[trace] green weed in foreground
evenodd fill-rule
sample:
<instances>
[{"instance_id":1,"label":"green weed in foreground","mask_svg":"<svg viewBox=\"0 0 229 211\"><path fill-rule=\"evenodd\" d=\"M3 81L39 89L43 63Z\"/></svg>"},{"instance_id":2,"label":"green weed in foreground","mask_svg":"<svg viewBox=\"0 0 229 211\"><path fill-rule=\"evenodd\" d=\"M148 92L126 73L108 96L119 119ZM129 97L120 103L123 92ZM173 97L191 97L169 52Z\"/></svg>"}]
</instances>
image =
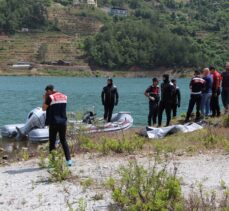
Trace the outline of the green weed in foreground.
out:
<instances>
[{"instance_id":1,"label":"green weed in foreground","mask_svg":"<svg viewBox=\"0 0 229 211\"><path fill-rule=\"evenodd\" d=\"M38 164L40 168L47 168L48 167L48 163L46 161L46 153L42 150L40 150L39 160Z\"/></svg>"},{"instance_id":2,"label":"green weed in foreground","mask_svg":"<svg viewBox=\"0 0 229 211\"><path fill-rule=\"evenodd\" d=\"M112 197L118 210L130 211L134 210L145 211L160 211L164 210L177 211L204 211L217 210L228 211L229 203L229 191L224 182L221 181L221 186L223 190L222 194L219 199L216 198L216 194L213 190L210 193L204 192L202 184L198 185L198 190L191 192L187 198L184 197L181 192L181 185L176 176L176 169L174 169L173 175L168 174L166 170L168 165L160 166L157 165L158 161L155 162L155 165L147 170L142 166L138 165L136 161L131 163L126 167L121 167L120 172L120 179L116 180L110 177L106 183L106 187L112 191Z\"/></svg>"},{"instance_id":3,"label":"green weed in foreground","mask_svg":"<svg viewBox=\"0 0 229 211\"><path fill-rule=\"evenodd\" d=\"M226 115L223 120L223 125L224 127L229 128L229 115Z\"/></svg>"},{"instance_id":4,"label":"green weed in foreground","mask_svg":"<svg viewBox=\"0 0 229 211\"><path fill-rule=\"evenodd\" d=\"M107 138L103 138L102 142L98 147L99 151L103 153L103 154L107 154L110 152L121 153L128 152L126 153L131 153L139 149L142 149L144 144L144 140L141 138L136 136L134 139L128 139L124 137L125 138L119 139Z\"/></svg>"},{"instance_id":5,"label":"green weed in foreground","mask_svg":"<svg viewBox=\"0 0 229 211\"><path fill-rule=\"evenodd\" d=\"M21 155L21 156L23 160L24 161L30 160L29 159L30 156L29 155L28 148L22 148Z\"/></svg>"},{"instance_id":6,"label":"green weed in foreground","mask_svg":"<svg viewBox=\"0 0 229 211\"><path fill-rule=\"evenodd\" d=\"M80 181L80 185L83 186L84 191L88 188L94 184L94 180L91 178L87 178L87 179Z\"/></svg>"},{"instance_id":7,"label":"green weed in foreground","mask_svg":"<svg viewBox=\"0 0 229 211\"><path fill-rule=\"evenodd\" d=\"M62 152L61 152L57 150L54 150L50 153L49 158L49 166L50 170L49 171L51 178L50 176L51 181L57 182L61 182L61 181L65 180L70 177L71 173L71 172L67 166L66 163L65 159Z\"/></svg>"},{"instance_id":8,"label":"green weed in foreground","mask_svg":"<svg viewBox=\"0 0 229 211\"><path fill-rule=\"evenodd\" d=\"M85 134L80 136L76 139L80 140L78 142L78 147L80 151L97 151L103 154L104 155L106 155L113 152L114 153L132 153L138 150L142 149L145 142L145 139L141 137L137 136L131 137L126 138L126 137L119 138L103 137L98 140L94 140Z\"/></svg>"},{"instance_id":9,"label":"green weed in foreground","mask_svg":"<svg viewBox=\"0 0 229 211\"><path fill-rule=\"evenodd\" d=\"M189 211L199 211L197 210L204 211L216 210L223 211L228 211L229 205L229 190L227 189L221 193L220 199L216 199L216 195L215 191L211 191L210 193L204 192L202 184L199 184L198 191L190 193L188 198L186 199L184 199L184 210Z\"/></svg>"},{"instance_id":10,"label":"green weed in foreground","mask_svg":"<svg viewBox=\"0 0 229 211\"><path fill-rule=\"evenodd\" d=\"M169 175L166 171L166 167L164 167L160 170L156 169L157 164L152 168L147 171L135 161L130 163L129 163L128 167L121 167L120 172L121 180L117 182L112 178L106 183L112 191L112 196L115 203L123 210L139 210L143 211L150 210L154 211L159 210L183 210L182 206L181 187L179 182L176 177L176 172L174 172L174 175Z\"/></svg>"}]
</instances>

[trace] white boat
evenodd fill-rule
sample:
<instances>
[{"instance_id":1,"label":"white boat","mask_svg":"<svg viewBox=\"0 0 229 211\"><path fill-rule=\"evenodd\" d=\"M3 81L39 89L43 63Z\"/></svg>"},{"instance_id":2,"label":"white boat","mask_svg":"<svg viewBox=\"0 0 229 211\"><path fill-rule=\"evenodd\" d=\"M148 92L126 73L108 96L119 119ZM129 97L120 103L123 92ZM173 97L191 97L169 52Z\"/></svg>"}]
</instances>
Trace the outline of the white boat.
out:
<instances>
[{"instance_id":1,"label":"white boat","mask_svg":"<svg viewBox=\"0 0 229 211\"><path fill-rule=\"evenodd\" d=\"M91 112L87 112L84 116L83 120L79 121L73 120L68 120L68 124L72 126L75 133L90 133L109 132L113 132L121 130L126 130L133 125L133 119L129 112L119 112L112 115L111 122L108 123L104 122L103 118L98 118ZM18 124L4 125L1 129L1 133L2 137L12 138L15 137L19 139L23 136L27 137L30 141L34 141L39 142L47 141L49 137L49 132L48 127L45 126L45 113L39 107L33 110L28 114L27 120L25 124Z\"/></svg>"}]
</instances>

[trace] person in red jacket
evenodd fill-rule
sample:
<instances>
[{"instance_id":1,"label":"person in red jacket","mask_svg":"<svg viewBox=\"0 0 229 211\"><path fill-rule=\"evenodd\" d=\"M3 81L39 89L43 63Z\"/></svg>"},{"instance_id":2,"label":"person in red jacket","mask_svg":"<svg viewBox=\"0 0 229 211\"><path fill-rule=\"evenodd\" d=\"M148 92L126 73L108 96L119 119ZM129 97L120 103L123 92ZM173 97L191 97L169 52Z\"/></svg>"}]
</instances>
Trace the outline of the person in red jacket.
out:
<instances>
[{"instance_id":1,"label":"person in red jacket","mask_svg":"<svg viewBox=\"0 0 229 211\"><path fill-rule=\"evenodd\" d=\"M194 107L196 104L196 120L197 122L200 118L200 109L202 97L202 90L204 89L205 81L200 76L200 71L196 70L193 77L190 82L190 89L191 93L190 98L188 109L186 116L185 122L189 122L189 118L190 118Z\"/></svg>"},{"instance_id":2,"label":"person in red jacket","mask_svg":"<svg viewBox=\"0 0 229 211\"><path fill-rule=\"evenodd\" d=\"M212 117L218 116L219 118L220 114L220 107L219 103L220 87L222 78L220 73L216 70L214 66L210 66L209 69L211 73L213 80L212 90L211 105Z\"/></svg>"},{"instance_id":3,"label":"person in red jacket","mask_svg":"<svg viewBox=\"0 0 229 211\"><path fill-rule=\"evenodd\" d=\"M145 90L144 94L149 100L149 107L148 122L148 126L151 126L151 120L153 120L153 125L155 125L157 121L158 109L158 105L160 98L160 89L158 85L159 82L157 78L153 78L152 81L152 85L151 85Z\"/></svg>"},{"instance_id":4,"label":"person in red jacket","mask_svg":"<svg viewBox=\"0 0 229 211\"><path fill-rule=\"evenodd\" d=\"M46 120L45 124L49 126L49 150L50 152L56 149L56 142L57 134L59 134L60 141L66 158L67 165L70 166L72 165L72 161L71 159L70 152L68 144L66 140L67 118L66 112L67 100L67 96L62 93L59 92L54 90L54 86L50 84L45 89L45 93L43 97L44 102L43 100L42 110L47 112L46 113Z\"/></svg>"}]
</instances>

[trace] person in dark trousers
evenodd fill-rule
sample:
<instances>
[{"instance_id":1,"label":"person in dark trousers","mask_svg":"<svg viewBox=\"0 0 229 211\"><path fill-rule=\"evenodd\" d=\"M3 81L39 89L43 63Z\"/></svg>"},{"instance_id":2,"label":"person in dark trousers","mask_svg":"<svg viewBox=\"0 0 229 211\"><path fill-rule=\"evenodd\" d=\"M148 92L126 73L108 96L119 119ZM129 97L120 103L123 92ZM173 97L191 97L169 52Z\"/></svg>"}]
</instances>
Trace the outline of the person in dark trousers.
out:
<instances>
[{"instance_id":1,"label":"person in dark trousers","mask_svg":"<svg viewBox=\"0 0 229 211\"><path fill-rule=\"evenodd\" d=\"M149 100L149 107L148 122L148 126L151 126L151 122L153 119L153 125L155 125L157 121L158 109L158 105L160 98L160 90L158 86L158 80L157 78L153 78L152 81L152 85L147 88L144 93L144 94Z\"/></svg>"},{"instance_id":2,"label":"person in dark trousers","mask_svg":"<svg viewBox=\"0 0 229 211\"><path fill-rule=\"evenodd\" d=\"M204 68L203 71L203 78L205 82L204 89L202 90L201 107L201 112L203 116L208 117L210 112L210 103L212 95L212 91L213 79L211 74L209 68Z\"/></svg>"},{"instance_id":3,"label":"person in dark trousers","mask_svg":"<svg viewBox=\"0 0 229 211\"><path fill-rule=\"evenodd\" d=\"M65 156L68 167L72 165L72 161L71 158L68 144L66 140L67 116L66 114L67 96L59 92L54 90L54 86L52 85L48 85L45 89L45 94L43 98L44 101L42 106L42 110L47 112L46 113L46 120L45 124L49 126L49 151L55 150L56 146L55 147L57 134L58 132L60 140Z\"/></svg>"},{"instance_id":4,"label":"person in dark trousers","mask_svg":"<svg viewBox=\"0 0 229 211\"><path fill-rule=\"evenodd\" d=\"M212 90L211 105L212 117L216 117L215 116L219 117L220 115L220 109L219 100L220 90L221 80L222 78L220 73L216 70L214 66L210 66L209 69L211 73L213 80Z\"/></svg>"},{"instance_id":5,"label":"person in dark trousers","mask_svg":"<svg viewBox=\"0 0 229 211\"><path fill-rule=\"evenodd\" d=\"M169 126L171 118L171 113L173 98L174 92L175 94L175 89L173 85L170 81L169 79L169 75L168 74L164 74L163 77L163 82L161 85L161 99L159 104L158 119L158 127L161 127L163 112L165 109L167 121L166 122L166 126Z\"/></svg>"},{"instance_id":6,"label":"person in dark trousers","mask_svg":"<svg viewBox=\"0 0 229 211\"><path fill-rule=\"evenodd\" d=\"M226 65L226 69L222 74L222 91L221 95L223 104L225 110L225 114L229 114L229 62L227 62Z\"/></svg>"},{"instance_id":7,"label":"person in dark trousers","mask_svg":"<svg viewBox=\"0 0 229 211\"><path fill-rule=\"evenodd\" d=\"M181 100L181 96L179 87L177 85L177 81L174 79L172 79L171 82L173 83L175 90L175 92L173 98L172 110L173 114L173 118L176 118L177 112L177 108L181 107L180 106Z\"/></svg>"},{"instance_id":8,"label":"person in dark trousers","mask_svg":"<svg viewBox=\"0 0 229 211\"><path fill-rule=\"evenodd\" d=\"M205 80L200 77L200 73L199 71L195 71L194 76L191 80L190 85L190 89L191 93L190 98L188 109L186 116L185 122L188 122L194 107L196 104L196 119L197 121L200 117L200 111L201 101L202 91L204 88Z\"/></svg>"},{"instance_id":9,"label":"person in dark trousers","mask_svg":"<svg viewBox=\"0 0 229 211\"><path fill-rule=\"evenodd\" d=\"M107 81L107 86L103 87L103 89L101 95L102 103L104 106L104 120L105 120L110 123L111 119L114 106L117 106L118 104L119 95L118 92L117 87L113 85L113 81L110 77Z\"/></svg>"}]
</instances>

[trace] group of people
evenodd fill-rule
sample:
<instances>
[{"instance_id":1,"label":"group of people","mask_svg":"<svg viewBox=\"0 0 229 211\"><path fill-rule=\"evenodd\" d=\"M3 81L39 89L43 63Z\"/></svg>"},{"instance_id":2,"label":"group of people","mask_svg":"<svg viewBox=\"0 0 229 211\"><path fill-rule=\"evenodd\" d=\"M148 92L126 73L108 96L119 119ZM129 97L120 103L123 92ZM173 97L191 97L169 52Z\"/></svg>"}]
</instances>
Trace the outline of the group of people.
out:
<instances>
[{"instance_id":1,"label":"group of people","mask_svg":"<svg viewBox=\"0 0 229 211\"><path fill-rule=\"evenodd\" d=\"M167 127L170 123L171 119L171 112L173 112L173 117L176 117L177 112L177 108L180 107L181 97L180 90L176 83L176 79L169 80L169 75L164 73L163 77L163 81L160 87L158 86L159 82L157 78L153 78L152 81L152 85L147 88L144 93L144 94L149 100L149 107L148 122L148 126L152 126L151 125L153 119L153 125L156 125L158 119L158 127L160 127L162 122L162 116L165 109L167 121L166 120L166 125Z\"/></svg>"},{"instance_id":2,"label":"group of people","mask_svg":"<svg viewBox=\"0 0 229 211\"><path fill-rule=\"evenodd\" d=\"M209 116L211 110L211 117L219 117L221 113L220 112L219 96L222 95L222 99L223 105L225 109L225 113L229 113L229 63L226 63L226 70L220 74L213 65L208 68L204 68L202 72L202 77L200 71L195 71L194 76L191 80L189 86L191 92L190 97L188 109L185 120L185 122L189 122L192 113L195 105L196 105L196 120ZM163 77L163 81L160 87L158 86L159 82L157 78L152 78L152 85L145 90L144 94L149 100L149 105L148 124L150 127L153 119L153 125L161 126L163 112L165 109L166 115L166 127L170 124L172 112L173 112L173 117L176 117L177 108L180 107L181 100L181 96L179 87L178 87L175 79L169 80L169 75L165 74Z\"/></svg>"},{"instance_id":3,"label":"group of people","mask_svg":"<svg viewBox=\"0 0 229 211\"><path fill-rule=\"evenodd\" d=\"M229 110L229 63L226 63L226 70L221 74L216 70L214 66L210 66L209 68L204 68L202 72L202 77L200 71L195 71L194 76L191 81L190 84L191 95L190 98L189 105L185 121L189 121L192 112L195 105L196 105L196 121L202 117L206 117L210 115L210 111L212 112L211 115L213 117L219 117L221 113L220 111L219 96L222 95L222 102L225 110L225 114L228 114Z\"/></svg>"},{"instance_id":4,"label":"group of people","mask_svg":"<svg viewBox=\"0 0 229 211\"><path fill-rule=\"evenodd\" d=\"M62 146L65 155L66 161L68 166L72 166L72 162L69 148L68 144L66 140L67 118L66 112L67 100L67 96L64 94L55 90L53 85L46 85L45 92L43 97L43 101L42 110L47 112L46 113L45 125L49 126L49 151L54 151L56 147L56 143L57 133L59 136L60 142ZM107 86L104 87L101 94L102 102L104 106L104 120L110 122L111 120L113 109L115 105L118 105L118 99L119 97L117 89L113 84L113 81L110 77L107 81Z\"/></svg>"},{"instance_id":5,"label":"group of people","mask_svg":"<svg viewBox=\"0 0 229 211\"><path fill-rule=\"evenodd\" d=\"M191 80L190 87L191 94L186 119L186 123L190 118L194 107L196 104L196 120L200 119L201 115L208 116L211 110L213 117L220 116L219 94L222 94L222 101L225 109L225 113L229 113L229 62L226 65L226 70L221 74L212 66L208 68L204 68L202 77L200 71L195 71L194 76ZM166 126L169 126L171 119L171 115L176 118L177 110L181 104L181 95L179 87L178 87L175 79L170 80L168 74L163 74L163 81L159 88L159 81L156 77L152 79L152 84L145 90L144 94L149 100L149 105L148 124L150 127L153 120L153 125L161 126L163 113L165 111L167 120L166 121ZM55 90L53 85L48 85L45 89L45 93L43 97L42 111L46 111L46 122L45 124L49 126L49 150L50 152L55 149L55 145L57 134L59 134L60 141L65 154L67 165L71 167L72 162L67 141L66 140L66 133L67 117L66 112L67 96L62 93ZM119 96L117 87L113 85L113 80L109 78L105 87L103 87L101 94L101 100L104 107L104 119L107 123L111 121L113 109L115 105L118 105Z\"/></svg>"}]
</instances>

